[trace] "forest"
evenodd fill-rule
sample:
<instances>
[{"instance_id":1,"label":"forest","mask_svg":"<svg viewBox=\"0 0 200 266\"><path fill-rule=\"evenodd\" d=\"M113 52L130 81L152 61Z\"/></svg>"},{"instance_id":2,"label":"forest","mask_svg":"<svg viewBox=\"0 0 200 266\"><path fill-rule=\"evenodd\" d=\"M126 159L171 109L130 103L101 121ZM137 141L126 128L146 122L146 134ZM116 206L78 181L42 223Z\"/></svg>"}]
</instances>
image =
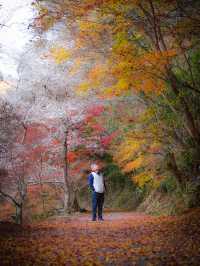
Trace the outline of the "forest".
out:
<instances>
[{"instance_id":1,"label":"forest","mask_svg":"<svg viewBox=\"0 0 200 266\"><path fill-rule=\"evenodd\" d=\"M104 265L123 266L200 265L200 0L4 0L0 0L0 219L0 265L27 266L31 265L40 266L99 266ZM87 178L91 171L90 166L94 163L98 164L105 179L106 187L103 211L104 221L91 222L92 204L92 195Z\"/></svg>"}]
</instances>

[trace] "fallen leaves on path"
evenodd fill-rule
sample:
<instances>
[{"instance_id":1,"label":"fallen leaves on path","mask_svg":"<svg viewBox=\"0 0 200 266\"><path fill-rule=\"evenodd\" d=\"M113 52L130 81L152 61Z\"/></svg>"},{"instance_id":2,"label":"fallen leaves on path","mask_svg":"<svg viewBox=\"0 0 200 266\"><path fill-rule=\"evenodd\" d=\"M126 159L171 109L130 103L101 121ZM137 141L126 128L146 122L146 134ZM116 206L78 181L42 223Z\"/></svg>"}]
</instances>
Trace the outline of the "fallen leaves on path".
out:
<instances>
[{"instance_id":1,"label":"fallen leaves on path","mask_svg":"<svg viewBox=\"0 0 200 266\"><path fill-rule=\"evenodd\" d=\"M57 266L58 265L91 266L110 265L123 266L136 265L140 266L171 265L200 265L200 209L196 209L182 216L177 217L167 216L150 216L131 212L129 213L105 213L105 221L101 222L94 222L90 221L90 215L86 214L82 214L71 218L57 218L43 222L34 224L21 230L11 230L1 229L2 225L0 227L1 232L0 241L0 265L26 266L33 265Z\"/></svg>"}]
</instances>

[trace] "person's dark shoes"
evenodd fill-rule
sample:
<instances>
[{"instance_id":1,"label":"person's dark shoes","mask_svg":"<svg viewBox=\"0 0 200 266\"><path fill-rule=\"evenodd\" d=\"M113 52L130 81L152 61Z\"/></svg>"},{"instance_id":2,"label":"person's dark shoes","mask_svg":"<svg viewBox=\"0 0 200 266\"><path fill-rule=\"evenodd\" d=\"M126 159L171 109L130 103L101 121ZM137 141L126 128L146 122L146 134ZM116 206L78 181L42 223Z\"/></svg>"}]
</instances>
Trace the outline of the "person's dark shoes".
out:
<instances>
[{"instance_id":1,"label":"person's dark shoes","mask_svg":"<svg viewBox=\"0 0 200 266\"><path fill-rule=\"evenodd\" d=\"M96 218L92 218L91 222L92 221L96 221Z\"/></svg>"},{"instance_id":2,"label":"person's dark shoes","mask_svg":"<svg viewBox=\"0 0 200 266\"><path fill-rule=\"evenodd\" d=\"M104 221L105 220L101 217L97 219L100 221Z\"/></svg>"}]
</instances>

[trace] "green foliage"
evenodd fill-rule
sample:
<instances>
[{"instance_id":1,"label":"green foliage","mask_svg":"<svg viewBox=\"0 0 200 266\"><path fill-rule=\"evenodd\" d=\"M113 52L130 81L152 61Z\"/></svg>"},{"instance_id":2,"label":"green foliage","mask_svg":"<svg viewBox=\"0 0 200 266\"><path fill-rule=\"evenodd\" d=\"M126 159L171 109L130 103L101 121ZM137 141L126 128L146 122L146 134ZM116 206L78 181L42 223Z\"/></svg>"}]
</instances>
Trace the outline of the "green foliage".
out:
<instances>
[{"instance_id":1,"label":"green foliage","mask_svg":"<svg viewBox=\"0 0 200 266\"><path fill-rule=\"evenodd\" d=\"M83 1L72 8L72 14L78 18L79 32L76 37L78 53L82 50L95 50L93 60L95 64L89 69L85 78L80 85L82 92L94 88L103 99L107 96L114 97L114 103L126 97L132 100L128 103L122 100L122 105L111 104L110 108L91 121L97 125L105 124L105 130L110 133L117 131L117 136L101 159L104 163L104 173L109 183L110 188L117 188L122 189L128 187L132 189L139 199L147 197L150 193L152 188L159 187L160 192L164 194L173 194L180 198L185 196L189 200L191 194L196 194L189 180L196 174L195 170L200 161L200 132L199 128L200 124L200 59L199 36L197 30L200 22L196 18L199 12L199 6L193 3L188 4L180 2L177 6L176 1L118 1L89 1ZM50 52L57 63L65 62L72 53L61 47L56 47ZM105 48L106 60L102 63L98 63L97 55L99 47ZM108 49L102 45L102 36L111 37L112 42L108 43ZM83 136L91 135L93 131L90 126L85 131ZM193 12L193 18L187 15L187 7ZM176 19L181 9L185 15ZM138 102L133 104L132 99L138 97ZM48 15L48 10L43 10L44 14ZM88 58L84 53L83 60Z\"/></svg>"},{"instance_id":2,"label":"green foliage","mask_svg":"<svg viewBox=\"0 0 200 266\"><path fill-rule=\"evenodd\" d=\"M114 187L120 187L122 188L127 185L127 186L131 186L134 190L135 188L135 187L128 175L123 174L119 166L114 162L113 161L112 156L109 154L105 153L102 159L105 163L105 166L103 170L105 176L109 183Z\"/></svg>"},{"instance_id":3,"label":"green foliage","mask_svg":"<svg viewBox=\"0 0 200 266\"><path fill-rule=\"evenodd\" d=\"M188 181L182 189L178 188L176 192L177 195L182 198L185 204L186 207L187 205L187 208L191 208L195 207L200 206L200 183L198 182L194 182Z\"/></svg>"},{"instance_id":4,"label":"green foliage","mask_svg":"<svg viewBox=\"0 0 200 266\"><path fill-rule=\"evenodd\" d=\"M32 220L35 221L41 221L46 219L56 214L56 211L52 210L49 211L41 213L35 214L32 215Z\"/></svg>"},{"instance_id":5,"label":"green foliage","mask_svg":"<svg viewBox=\"0 0 200 266\"><path fill-rule=\"evenodd\" d=\"M168 177L161 181L160 185L158 189L160 191L164 193L171 193L175 191L177 187L177 183L176 179L172 176L168 176Z\"/></svg>"},{"instance_id":6,"label":"green foliage","mask_svg":"<svg viewBox=\"0 0 200 266\"><path fill-rule=\"evenodd\" d=\"M195 163L198 163L198 159L199 155L196 149L191 147L192 148L188 148L188 149L181 152L180 155L178 159L179 167L184 170L184 173L190 175L192 173L193 169Z\"/></svg>"}]
</instances>

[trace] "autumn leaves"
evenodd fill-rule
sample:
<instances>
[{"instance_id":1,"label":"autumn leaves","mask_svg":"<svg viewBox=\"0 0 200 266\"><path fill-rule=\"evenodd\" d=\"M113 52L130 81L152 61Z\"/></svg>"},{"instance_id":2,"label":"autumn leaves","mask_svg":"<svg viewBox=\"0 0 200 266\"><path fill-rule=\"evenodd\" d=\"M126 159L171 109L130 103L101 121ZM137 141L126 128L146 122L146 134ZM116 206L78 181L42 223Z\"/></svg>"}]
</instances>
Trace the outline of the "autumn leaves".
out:
<instances>
[{"instance_id":1,"label":"autumn leaves","mask_svg":"<svg viewBox=\"0 0 200 266\"><path fill-rule=\"evenodd\" d=\"M142 265L142 263L148 265L198 265L199 261L199 210L192 210L194 211L182 217L156 217L133 213L106 213L107 220L103 223L91 223L89 220L89 215L78 217L74 216L72 220L62 217L34 224L26 228L27 231L17 232L13 235L4 226L4 232L0 234L0 249L1 247L0 259L2 265L52 265L96 266L111 265ZM2 226L0 224L0 231Z\"/></svg>"},{"instance_id":2,"label":"autumn leaves","mask_svg":"<svg viewBox=\"0 0 200 266\"><path fill-rule=\"evenodd\" d=\"M198 38L192 33L195 29L195 23L199 23L197 18L198 6L170 1L163 2L150 0L138 1L97 1L92 0L79 2L66 1L69 18L68 25L73 25L75 44L73 52L62 47L53 47L50 52L56 63L61 64L70 59L74 58L74 66L71 72L72 75L82 67L88 67L84 77L75 89L78 93L87 97L87 93L91 91L101 99L107 101L108 99L114 102L123 100L125 108L131 110L125 119L124 114L116 116L112 110L108 117L103 119L105 127L109 128L111 133L115 131L116 127L120 127L118 134L110 142L109 151L123 170L131 175L138 184L143 185L153 179L156 184L167 175L172 174L178 182L185 183L180 177L186 168L189 174L195 169L200 157L194 159L194 165L189 160L185 160L185 152L189 151L194 156L195 146L198 142L198 127L199 119L195 106L199 100L198 75L199 71L194 63L196 59ZM131 99L137 97L137 103L140 107L133 108L130 101L123 99ZM99 132L97 120L91 128ZM187 9L194 13L194 19L189 15ZM130 124L131 117L136 116L134 123ZM111 115L113 122L111 130L110 126ZM181 16L181 11L186 16ZM119 122L124 119L124 123Z\"/></svg>"}]
</instances>

